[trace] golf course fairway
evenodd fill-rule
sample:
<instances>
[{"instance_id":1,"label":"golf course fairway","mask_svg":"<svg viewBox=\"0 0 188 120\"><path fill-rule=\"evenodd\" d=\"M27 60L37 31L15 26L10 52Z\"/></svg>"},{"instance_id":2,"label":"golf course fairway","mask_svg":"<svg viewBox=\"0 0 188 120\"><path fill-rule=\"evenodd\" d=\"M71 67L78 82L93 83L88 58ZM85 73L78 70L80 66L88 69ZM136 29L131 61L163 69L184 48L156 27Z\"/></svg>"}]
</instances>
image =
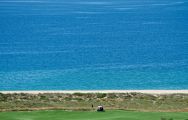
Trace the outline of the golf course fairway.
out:
<instances>
[{"instance_id":1,"label":"golf course fairway","mask_svg":"<svg viewBox=\"0 0 188 120\"><path fill-rule=\"evenodd\" d=\"M0 120L188 120L188 113L182 112L176 112L178 113L172 112L144 112L126 111L116 110L103 112L79 111L68 111L56 110L53 110L49 111L39 111L21 112L0 112Z\"/></svg>"}]
</instances>

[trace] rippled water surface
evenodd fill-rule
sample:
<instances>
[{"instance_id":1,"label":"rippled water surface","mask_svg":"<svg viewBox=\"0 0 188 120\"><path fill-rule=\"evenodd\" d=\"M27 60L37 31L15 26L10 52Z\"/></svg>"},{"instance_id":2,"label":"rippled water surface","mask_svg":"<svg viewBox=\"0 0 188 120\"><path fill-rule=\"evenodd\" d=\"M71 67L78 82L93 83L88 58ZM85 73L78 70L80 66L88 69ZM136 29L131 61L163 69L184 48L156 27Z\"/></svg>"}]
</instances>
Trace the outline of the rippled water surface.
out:
<instances>
[{"instance_id":1,"label":"rippled water surface","mask_svg":"<svg viewBox=\"0 0 188 120\"><path fill-rule=\"evenodd\" d=\"M79 90L117 89L188 89L188 0L95 0L0 0L0 90Z\"/></svg>"}]
</instances>

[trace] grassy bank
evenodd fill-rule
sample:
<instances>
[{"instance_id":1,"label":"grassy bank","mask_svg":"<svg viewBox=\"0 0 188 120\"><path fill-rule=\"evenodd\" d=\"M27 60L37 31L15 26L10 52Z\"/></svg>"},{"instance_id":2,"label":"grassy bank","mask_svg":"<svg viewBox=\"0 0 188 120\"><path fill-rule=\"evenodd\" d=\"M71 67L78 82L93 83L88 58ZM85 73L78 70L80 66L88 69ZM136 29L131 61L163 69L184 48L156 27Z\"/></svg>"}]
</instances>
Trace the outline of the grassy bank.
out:
<instances>
[{"instance_id":1,"label":"grassy bank","mask_svg":"<svg viewBox=\"0 0 188 120\"><path fill-rule=\"evenodd\" d=\"M154 95L138 93L84 93L79 93L69 94L57 93L35 94L29 94L22 93L18 94L0 94L0 111L6 111L39 110L47 110L51 109L58 110L56 109L67 110L93 110L92 105L93 104L95 109L98 105L103 105L107 110L118 109L128 110L147 111L172 111L170 112L176 111L183 112L188 111L188 94L178 94L158 95Z\"/></svg>"},{"instance_id":2,"label":"grassy bank","mask_svg":"<svg viewBox=\"0 0 188 120\"><path fill-rule=\"evenodd\" d=\"M68 111L64 111L57 110L53 111L42 111L24 112L0 112L0 119L5 120L188 120L188 113L168 113L162 112L164 113L156 112L143 112L125 111L116 110L114 111L99 112L87 111L72 111L74 112Z\"/></svg>"}]
</instances>

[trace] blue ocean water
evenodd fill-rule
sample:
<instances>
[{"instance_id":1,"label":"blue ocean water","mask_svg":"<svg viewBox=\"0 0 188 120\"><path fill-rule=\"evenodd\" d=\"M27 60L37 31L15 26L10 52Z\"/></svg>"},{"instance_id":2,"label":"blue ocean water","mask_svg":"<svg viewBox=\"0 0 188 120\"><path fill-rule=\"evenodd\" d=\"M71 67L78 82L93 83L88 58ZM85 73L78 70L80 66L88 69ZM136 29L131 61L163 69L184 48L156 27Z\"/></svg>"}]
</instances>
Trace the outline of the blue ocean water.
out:
<instances>
[{"instance_id":1,"label":"blue ocean water","mask_svg":"<svg viewBox=\"0 0 188 120\"><path fill-rule=\"evenodd\" d=\"M79 90L120 89L188 89L188 0L0 0L0 90Z\"/></svg>"}]
</instances>

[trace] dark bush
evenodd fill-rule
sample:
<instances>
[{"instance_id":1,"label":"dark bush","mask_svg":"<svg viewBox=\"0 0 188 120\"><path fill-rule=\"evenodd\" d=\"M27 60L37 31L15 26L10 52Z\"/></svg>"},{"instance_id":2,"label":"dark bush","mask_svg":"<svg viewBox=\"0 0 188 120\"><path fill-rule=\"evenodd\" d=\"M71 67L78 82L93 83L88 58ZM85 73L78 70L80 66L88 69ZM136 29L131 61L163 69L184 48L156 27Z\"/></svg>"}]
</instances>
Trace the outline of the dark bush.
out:
<instances>
[{"instance_id":1,"label":"dark bush","mask_svg":"<svg viewBox=\"0 0 188 120\"><path fill-rule=\"evenodd\" d=\"M84 93L75 93L72 95L79 96L84 96Z\"/></svg>"},{"instance_id":2,"label":"dark bush","mask_svg":"<svg viewBox=\"0 0 188 120\"><path fill-rule=\"evenodd\" d=\"M96 96L97 94L97 98L103 98L107 96L107 94L105 93L97 93Z\"/></svg>"}]
</instances>

